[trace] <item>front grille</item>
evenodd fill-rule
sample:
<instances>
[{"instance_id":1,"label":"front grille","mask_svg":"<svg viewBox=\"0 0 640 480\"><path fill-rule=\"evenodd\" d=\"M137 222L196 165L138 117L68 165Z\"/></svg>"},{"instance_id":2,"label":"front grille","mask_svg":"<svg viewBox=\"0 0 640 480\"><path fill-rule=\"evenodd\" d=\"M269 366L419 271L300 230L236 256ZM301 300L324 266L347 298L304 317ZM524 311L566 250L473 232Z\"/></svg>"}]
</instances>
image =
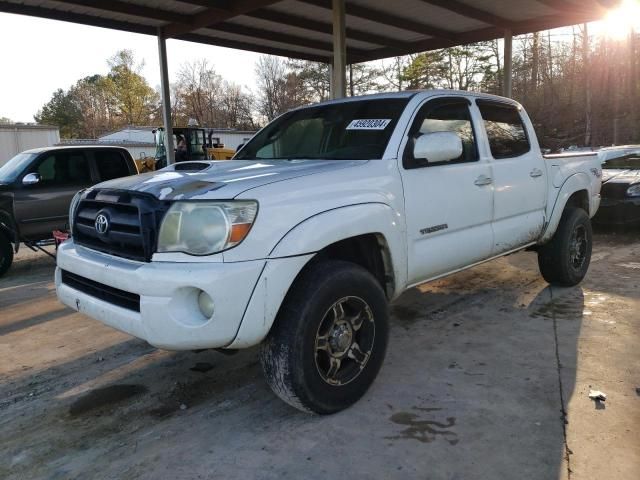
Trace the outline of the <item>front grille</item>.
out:
<instances>
[{"instance_id":1,"label":"front grille","mask_svg":"<svg viewBox=\"0 0 640 480\"><path fill-rule=\"evenodd\" d=\"M77 208L74 220L73 235L75 243L96 250L117 256L140 261L149 262L156 248L157 234L162 218L169 207L169 203L158 200L152 195L135 192L112 190L92 190L81 200ZM96 220L99 215L104 215L108 222L108 227L105 232L99 232L96 226Z\"/></svg>"},{"instance_id":2,"label":"front grille","mask_svg":"<svg viewBox=\"0 0 640 480\"><path fill-rule=\"evenodd\" d=\"M140 296L136 294L121 290L83 277L64 270L61 270L61 277L62 283L83 293L96 298L132 311L140 312Z\"/></svg>"},{"instance_id":3,"label":"front grille","mask_svg":"<svg viewBox=\"0 0 640 480\"><path fill-rule=\"evenodd\" d=\"M629 183L624 183L608 182L602 184L601 191L601 197L611 199L621 199L626 198L626 192L630 185Z\"/></svg>"}]
</instances>

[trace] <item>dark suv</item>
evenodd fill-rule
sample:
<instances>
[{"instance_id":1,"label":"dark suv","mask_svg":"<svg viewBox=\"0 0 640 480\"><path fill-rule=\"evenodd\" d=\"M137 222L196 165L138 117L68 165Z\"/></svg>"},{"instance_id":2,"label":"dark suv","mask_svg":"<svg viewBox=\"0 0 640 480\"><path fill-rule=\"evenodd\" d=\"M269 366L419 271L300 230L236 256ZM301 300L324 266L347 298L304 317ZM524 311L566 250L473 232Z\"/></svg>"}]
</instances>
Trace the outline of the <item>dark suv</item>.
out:
<instances>
[{"instance_id":1,"label":"dark suv","mask_svg":"<svg viewBox=\"0 0 640 480\"><path fill-rule=\"evenodd\" d=\"M53 147L28 150L17 155L0 167L0 277L8 270L21 242L31 246L51 239L53 230L65 230L68 220L68 212L71 200L77 191L103 181L138 173L133 158L126 149L117 147L86 146Z\"/></svg>"}]
</instances>

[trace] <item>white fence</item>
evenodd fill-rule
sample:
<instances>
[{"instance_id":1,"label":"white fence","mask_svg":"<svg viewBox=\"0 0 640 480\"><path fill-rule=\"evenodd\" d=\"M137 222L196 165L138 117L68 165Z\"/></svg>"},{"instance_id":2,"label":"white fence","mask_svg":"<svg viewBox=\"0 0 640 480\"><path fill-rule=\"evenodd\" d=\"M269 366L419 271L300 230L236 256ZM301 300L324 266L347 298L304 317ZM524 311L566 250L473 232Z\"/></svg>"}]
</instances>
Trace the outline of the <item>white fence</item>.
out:
<instances>
[{"instance_id":1,"label":"white fence","mask_svg":"<svg viewBox=\"0 0 640 480\"><path fill-rule=\"evenodd\" d=\"M56 127L29 125L11 124L0 124L0 166L18 153L33 148L52 146L60 141L59 129Z\"/></svg>"}]
</instances>

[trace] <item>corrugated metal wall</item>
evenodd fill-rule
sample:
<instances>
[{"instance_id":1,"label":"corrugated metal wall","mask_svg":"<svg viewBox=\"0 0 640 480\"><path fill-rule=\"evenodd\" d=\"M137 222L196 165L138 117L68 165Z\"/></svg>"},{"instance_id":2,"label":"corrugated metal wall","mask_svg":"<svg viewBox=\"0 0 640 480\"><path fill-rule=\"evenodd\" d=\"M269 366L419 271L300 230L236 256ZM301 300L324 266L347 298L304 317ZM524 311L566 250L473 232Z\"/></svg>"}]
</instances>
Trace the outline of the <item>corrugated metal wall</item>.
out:
<instances>
[{"instance_id":1,"label":"corrugated metal wall","mask_svg":"<svg viewBox=\"0 0 640 480\"><path fill-rule=\"evenodd\" d=\"M60 141L59 131L57 127L48 128L40 127L34 127L19 125L0 125L0 166L15 155L25 150L34 148L52 146Z\"/></svg>"}]
</instances>

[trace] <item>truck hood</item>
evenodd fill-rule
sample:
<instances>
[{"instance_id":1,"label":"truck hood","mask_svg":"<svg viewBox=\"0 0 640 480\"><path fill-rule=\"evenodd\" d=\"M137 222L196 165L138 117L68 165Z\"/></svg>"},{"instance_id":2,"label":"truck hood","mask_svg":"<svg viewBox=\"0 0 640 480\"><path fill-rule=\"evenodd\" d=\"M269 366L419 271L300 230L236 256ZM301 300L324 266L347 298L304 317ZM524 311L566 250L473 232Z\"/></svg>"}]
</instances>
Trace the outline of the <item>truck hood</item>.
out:
<instances>
[{"instance_id":1,"label":"truck hood","mask_svg":"<svg viewBox=\"0 0 640 480\"><path fill-rule=\"evenodd\" d=\"M151 194L161 200L204 199L231 199L246 191L257 187L298 177L361 165L368 161L358 160L260 160L256 161L236 160L227 160L223 161L197 162L178 163L158 171L112 180L98 184L93 188L99 188L137 191Z\"/></svg>"},{"instance_id":2,"label":"truck hood","mask_svg":"<svg viewBox=\"0 0 640 480\"><path fill-rule=\"evenodd\" d=\"M633 183L640 182L640 170L636 169L602 169L602 183L624 183L629 184Z\"/></svg>"}]
</instances>

